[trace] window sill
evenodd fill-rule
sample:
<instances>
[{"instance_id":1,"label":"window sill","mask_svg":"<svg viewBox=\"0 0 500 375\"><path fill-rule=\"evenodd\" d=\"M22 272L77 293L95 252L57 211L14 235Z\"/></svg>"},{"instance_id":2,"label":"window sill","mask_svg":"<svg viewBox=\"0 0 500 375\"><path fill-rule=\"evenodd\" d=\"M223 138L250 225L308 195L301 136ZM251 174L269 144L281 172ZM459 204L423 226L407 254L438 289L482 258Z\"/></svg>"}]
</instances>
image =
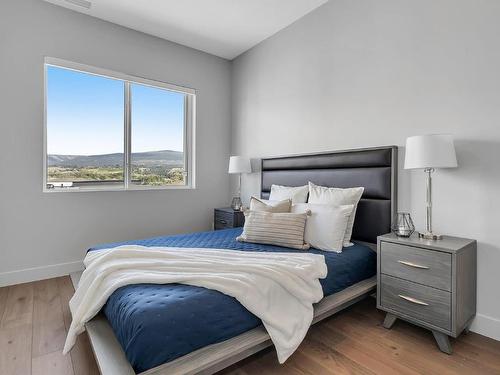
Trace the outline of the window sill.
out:
<instances>
[{"instance_id":1,"label":"window sill","mask_svg":"<svg viewBox=\"0 0 500 375\"><path fill-rule=\"evenodd\" d=\"M193 186L185 185L179 185L177 186L133 186L128 188L122 187L79 187L57 188L53 188L49 189L45 187L43 189L43 193L75 193L98 192L116 192L139 191L148 191L171 190L192 190L197 189Z\"/></svg>"}]
</instances>

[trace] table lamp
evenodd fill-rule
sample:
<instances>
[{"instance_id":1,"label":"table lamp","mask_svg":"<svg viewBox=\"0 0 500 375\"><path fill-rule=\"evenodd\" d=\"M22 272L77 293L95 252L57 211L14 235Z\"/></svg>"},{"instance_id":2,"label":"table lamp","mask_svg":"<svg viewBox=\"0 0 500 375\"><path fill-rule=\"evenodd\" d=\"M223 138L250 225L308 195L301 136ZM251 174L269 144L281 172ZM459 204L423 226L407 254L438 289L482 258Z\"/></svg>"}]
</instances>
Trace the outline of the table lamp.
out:
<instances>
[{"instance_id":1,"label":"table lamp","mask_svg":"<svg viewBox=\"0 0 500 375\"><path fill-rule=\"evenodd\" d=\"M239 174L238 185L238 191L237 196L232 199L231 207L235 210L241 210L242 206L242 203L240 195L241 193L241 173L251 173L251 166L250 159L240 156L230 156L228 172L230 174Z\"/></svg>"},{"instance_id":2,"label":"table lamp","mask_svg":"<svg viewBox=\"0 0 500 375\"><path fill-rule=\"evenodd\" d=\"M436 168L457 168L457 162L455 150L452 136L448 134L435 134L431 135L414 136L407 138L404 169L422 169L427 174L426 179L426 228L425 232L419 232L419 237L424 239L439 240L442 236L432 232L432 174Z\"/></svg>"}]
</instances>

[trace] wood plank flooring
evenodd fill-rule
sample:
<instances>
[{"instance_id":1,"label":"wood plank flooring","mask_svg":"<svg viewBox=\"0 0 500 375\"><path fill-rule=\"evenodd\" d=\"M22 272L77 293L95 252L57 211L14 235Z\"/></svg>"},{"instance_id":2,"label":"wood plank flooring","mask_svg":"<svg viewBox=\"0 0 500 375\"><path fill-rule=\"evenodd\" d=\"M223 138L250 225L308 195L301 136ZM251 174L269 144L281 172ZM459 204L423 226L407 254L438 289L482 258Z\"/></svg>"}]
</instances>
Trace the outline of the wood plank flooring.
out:
<instances>
[{"instance_id":1,"label":"wood plank flooring","mask_svg":"<svg viewBox=\"0 0 500 375\"><path fill-rule=\"evenodd\" d=\"M293 375L366 374L403 375L430 374L442 375L455 374L500 374L500 342L472 333L462 336L453 342L454 354L449 356L438 351L431 333L425 330L400 321L395 324L392 330L382 328L383 314L375 309L375 299L369 298L346 310L313 326L297 352L283 365L279 365L274 351L271 347L223 371L218 375L242 375L289 374ZM69 356L61 354L71 317L67 303L74 292L69 276L52 279L0 288L0 375L7 375L92 375L99 374L87 335L81 334Z\"/></svg>"},{"instance_id":2,"label":"wood plank flooring","mask_svg":"<svg viewBox=\"0 0 500 375\"><path fill-rule=\"evenodd\" d=\"M68 302L74 292L72 284L68 276L35 282L0 288L0 375L90 375L99 374L86 334L81 335L70 355L64 356L62 350L71 319Z\"/></svg>"}]
</instances>

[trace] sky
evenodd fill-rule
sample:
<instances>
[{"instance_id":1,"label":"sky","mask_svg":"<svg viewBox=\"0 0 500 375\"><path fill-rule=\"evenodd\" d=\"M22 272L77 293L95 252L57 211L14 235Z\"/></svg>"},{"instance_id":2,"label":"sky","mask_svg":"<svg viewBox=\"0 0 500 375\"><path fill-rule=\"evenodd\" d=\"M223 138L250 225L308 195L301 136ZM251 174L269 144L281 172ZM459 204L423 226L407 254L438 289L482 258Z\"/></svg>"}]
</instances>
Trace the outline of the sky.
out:
<instances>
[{"instance_id":1,"label":"sky","mask_svg":"<svg viewBox=\"0 0 500 375\"><path fill-rule=\"evenodd\" d=\"M124 82L112 79L47 65L47 154L84 155L92 155L124 152ZM184 98L184 94L132 83L131 88L132 118L132 152L139 152L161 150L183 151Z\"/></svg>"}]
</instances>

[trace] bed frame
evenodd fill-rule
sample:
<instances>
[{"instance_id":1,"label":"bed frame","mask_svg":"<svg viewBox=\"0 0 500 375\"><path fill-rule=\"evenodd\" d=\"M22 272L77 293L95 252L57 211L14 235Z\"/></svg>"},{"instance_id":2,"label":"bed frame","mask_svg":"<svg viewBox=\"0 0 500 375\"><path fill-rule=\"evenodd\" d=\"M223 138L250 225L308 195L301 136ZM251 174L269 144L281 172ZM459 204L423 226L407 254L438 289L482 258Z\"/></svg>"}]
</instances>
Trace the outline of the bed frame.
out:
<instances>
[{"instance_id":1,"label":"bed frame","mask_svg":"<svg viewBox=\"0 0 500 375\"><path fill-rule=\"evenodd\" d=\"M390 231L392 220L397 210L397 146L371 148L339 151L316 154L289 156L263 159L261 174L261 198L267 198L272 184L295 186L305 185L309 181L324 186L347 187L364 186L365 190L358 206L352 237L354 241L364 243L376 251L376 237ZM141 373L141 375L204 374L213 374L273 344L263 325L239 335L222 342L204 347L174 360ZM100 370L103 375L136 375L127 359L110 325L104 315L100 313L85 325ZM376 275L351 286L339 292L323 298L315 307L313 324L324 319L372 294L376 287Z\"/></svg>"}]
</instances>

